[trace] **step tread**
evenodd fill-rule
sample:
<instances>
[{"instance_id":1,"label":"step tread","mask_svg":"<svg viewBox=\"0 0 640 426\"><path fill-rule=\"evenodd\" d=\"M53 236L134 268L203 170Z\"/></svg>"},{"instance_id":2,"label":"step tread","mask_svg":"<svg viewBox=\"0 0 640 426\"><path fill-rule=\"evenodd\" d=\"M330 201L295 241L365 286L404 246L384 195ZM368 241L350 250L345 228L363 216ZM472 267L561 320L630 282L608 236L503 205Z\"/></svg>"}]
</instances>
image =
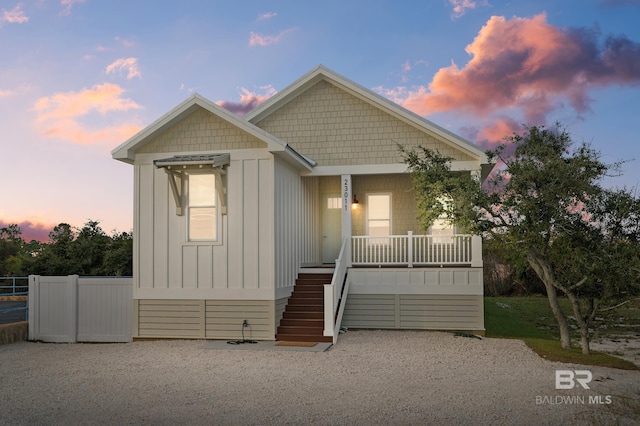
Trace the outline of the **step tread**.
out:
<instances>
[{"instance_id":1,"label":"step tread","mask_svg":"<svg viewBox=\"0 0 640 426\"><path fill-rule=\"evenodd\" d=\"M327 273L302 273L298 274L298 279L327 279L331 280L333 276L333 274Z\"/></svg>"},{"instance_id":2,"label":"step tread","mask_svg":"<svg viewBox=\"0 0 640 426\"><path fill-rule=\"evenodd\" d=\"M324 295L324 289L320 288L312 289L301 289L299 287L295 288L290 297L294 295L295 294L305 294L303 295L315 294L323 297Z\"/></svg>"},{"instance_id":3,"label":"step tread","mask_svg":"<svg viewBox=\"0 0 640 426\"><path fill-rule=\"evenodd\" d=\"M307 280L299 281L301 280L296 280L296 284L295 285L296 287L313 288L323 288L325 284L329 284L332 282L329 280Z\"/></svg>"},{"instance_id":4,"label":"step tread","mask_svg":"<svg viewBox=\"0 0 640 426\"><path fill-rule=\"evenodd\" d=\"M332 337L328 336L321 336L298 334L276 334L276 341L291 341L314 342L331 342L333 341Z\"/></svg>"},{"instance_id":5,"label":"step tread","mask_svg":"<svg viewBox=\"0 0 640 426\"><path fill-rule=\"evenodd\" d=\"M285 326L308 327L324 327L324 319L320 319L316 318L312 319L306 318L284 318L280 320L280 326Z\"/></svg>"},{"instance_id":6,"label":"step tread","mask_svg":"<svg viewBox=\"0 0 640 426\"><path fill-rule=\"evenodd\" d=\"M302 304L319 305L323 305L324 303L324 298L322 297L293 297L288 300L288 305L298 305Z\"/></svg>"},{"instance_id":7,"label":"step tread","mask_svg":"<svg viewBox=\"0 0 640 426\"><path fill-rule=\"evenodd\" d=\"M287 332L297 334L322 334L324 328L322 325L316 326L294 326L280 325L278 328L278 332Z\"/></svg>"},{"instance_id":8,"label":"step tread","mask_svg":"<svg viewBox=\"0 0 640 426\"><path fill-rule=\"evenodd\" d=\"M324 316L323 311L314 312L304 311L302 312L291 311L283 313L283 319L308 319L323 320Z\"/></svg>"},{"instance_id":9,"label":"step tread","mask_svg":"<svg viewBox=\"0 0 640 426\"><path fill-rule=\"evenodd\" d=\"M324 296L323 292L298 292L294 291L291 296L291 298L308 299L322 299L325 297Z\"/></svg>"},{"instance_id":10,"label":"step tread","mask_svg":"<svg viewBox=\"0 0 640 426\"><path fill-rule=\"evenodd\" d=\"M317 305L288 305L292 308L287 310L287 312L296 313L301 313L299 312L305 313L309 312L310 313L323 313L324 311L324 306L316 304Z\"/></svg>"}]
</instances>

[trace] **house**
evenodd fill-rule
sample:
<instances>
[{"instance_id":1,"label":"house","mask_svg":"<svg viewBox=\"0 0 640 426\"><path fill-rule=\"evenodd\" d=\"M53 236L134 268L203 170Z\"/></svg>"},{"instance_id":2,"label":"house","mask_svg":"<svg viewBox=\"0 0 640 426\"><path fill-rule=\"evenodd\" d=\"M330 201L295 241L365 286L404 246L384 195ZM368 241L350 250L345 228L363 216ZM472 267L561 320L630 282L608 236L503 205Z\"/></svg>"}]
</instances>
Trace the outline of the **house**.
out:
<instances>
[{"instance_id":1,"label":"house","mask_svg":"<svg viewBox=\"0 0 640 426\"><path fill-rule=\"evenodd\" d=\"M461 235L439 222L426 234L418 227L411 177L399 154L398 143L406 147L427 146L453 158L452 169L481 175L488 161L481 148L320 65L242 118L195 94L111 152L114 158L134 166L134 338L193 338L222 339L237 338L244 332L253 339L336 341L340 327L458 330L484 331L483 307L482 242L479 236Z\"/></svg>"}]
</instances>

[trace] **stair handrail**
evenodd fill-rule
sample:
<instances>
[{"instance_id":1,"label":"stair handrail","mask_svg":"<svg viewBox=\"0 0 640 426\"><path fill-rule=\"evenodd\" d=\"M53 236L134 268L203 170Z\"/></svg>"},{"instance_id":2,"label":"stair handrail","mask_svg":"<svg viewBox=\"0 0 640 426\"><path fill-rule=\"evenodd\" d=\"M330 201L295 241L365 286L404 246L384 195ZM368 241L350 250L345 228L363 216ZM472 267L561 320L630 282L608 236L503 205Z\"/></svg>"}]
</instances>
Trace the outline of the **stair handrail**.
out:
<instances>
[{"instance_id":1,"label":"stair handrail","mask_svg":"<svg viewBox=\"0 0 640 426\"><path fill-rule=\"evenodd\" d=\"M336 261L331 283L324 285L324 330L323 335L333 337L333 345L337 342L347 297L349 284L348 280L346 279L348 270L349 262L348 256L351 254L351 237L344 237L338 257Z\"/></svg>"}]
</instances>

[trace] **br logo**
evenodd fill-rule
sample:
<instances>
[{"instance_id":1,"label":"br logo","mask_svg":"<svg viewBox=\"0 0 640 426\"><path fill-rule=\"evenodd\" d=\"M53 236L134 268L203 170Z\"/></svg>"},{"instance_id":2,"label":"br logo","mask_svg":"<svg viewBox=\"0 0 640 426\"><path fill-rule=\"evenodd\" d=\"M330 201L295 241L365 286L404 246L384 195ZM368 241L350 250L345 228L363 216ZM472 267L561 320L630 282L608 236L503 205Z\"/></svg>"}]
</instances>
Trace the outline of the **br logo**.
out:
<instances>
[{"instance_id":1,"label":"br logo","mask_svg":"<svg viewBox=\"0 0 640 426\"><path fill-rule=\"evenodd\" d=\"M592 373L587 370L555 370L555 389L573 389L575 386L575 382L581 385L583 389L590 389L588 383L592 381Z\"/></svg>"}]
</instances>

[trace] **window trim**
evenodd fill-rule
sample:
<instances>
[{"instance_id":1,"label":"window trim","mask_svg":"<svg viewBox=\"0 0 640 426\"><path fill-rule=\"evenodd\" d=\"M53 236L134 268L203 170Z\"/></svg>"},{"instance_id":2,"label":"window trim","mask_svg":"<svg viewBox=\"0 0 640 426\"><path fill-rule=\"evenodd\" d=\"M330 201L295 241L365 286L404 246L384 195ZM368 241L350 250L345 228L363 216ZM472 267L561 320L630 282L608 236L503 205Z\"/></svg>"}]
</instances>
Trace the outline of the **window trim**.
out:
<instances>
[{"instance_id":1,"label":"window trim","mask_svg":"<svg viewBox=\"0 0 640 426\"><path fill-rule=\"evenodd\" d=\"M183 186L183 192L184 196L183 205L186 205L185 220L186 242L191 243L222 243L221 226L222 219L221 204L219 190L219 183L220 175L214 171L210 170L199 170L189 170L184 173ZM211 175L214 179L214 205L191 206L190 197L190 188L189 184L191 175ZM215 208L215 238L211 239L207 238L191 238L191 212L192 208L196 209L203 208Z\"/></svg>"}]
</instances>

